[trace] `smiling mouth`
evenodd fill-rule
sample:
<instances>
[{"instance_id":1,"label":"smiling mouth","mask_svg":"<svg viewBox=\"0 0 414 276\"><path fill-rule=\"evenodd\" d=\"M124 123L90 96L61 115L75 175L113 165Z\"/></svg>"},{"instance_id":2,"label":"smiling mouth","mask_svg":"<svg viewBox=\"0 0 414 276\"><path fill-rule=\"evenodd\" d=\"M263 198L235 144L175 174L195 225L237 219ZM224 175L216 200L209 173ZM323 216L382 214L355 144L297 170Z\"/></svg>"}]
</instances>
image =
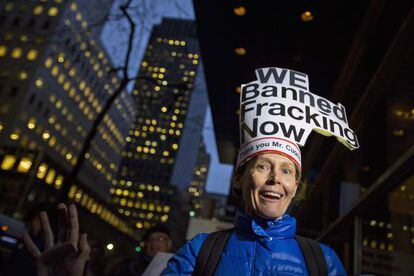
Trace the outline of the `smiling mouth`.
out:
<instances>
[{"instance_id":1,"label":"smiling mouth","mask_svg":"<svg viewBox=\"0 0 414 276\"><path fill-rule=\"evenodd\" d=\"M268 191L264 191L259 193L260 195L261 196L266 199L273 200L278 200L282 199L283 195L281 193Z\"/></svg>"}]
</instances>

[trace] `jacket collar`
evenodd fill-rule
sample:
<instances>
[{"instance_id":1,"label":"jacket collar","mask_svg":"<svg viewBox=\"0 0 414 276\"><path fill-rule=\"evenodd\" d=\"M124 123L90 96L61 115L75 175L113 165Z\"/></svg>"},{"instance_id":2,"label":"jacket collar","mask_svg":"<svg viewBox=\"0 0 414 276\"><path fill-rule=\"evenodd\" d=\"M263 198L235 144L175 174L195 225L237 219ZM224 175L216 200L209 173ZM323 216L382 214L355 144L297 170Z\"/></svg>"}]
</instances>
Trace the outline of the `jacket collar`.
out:
<instances>
[{"instance_id":1,"label":"jacket collar","mask_svg":"<svg viewBox=\"0 0 414 276\"><path fill-rule=\"evenodd\" d=\"M270 237L279 239L286 238L293 238L296 232L296 219L287 214L285 214L280 218L273 220L268 220L256 218L253 218L239 211L236 213L235 231L240 234L244 234L253 235L261 237Z\"/></svg>"}]
</instances>

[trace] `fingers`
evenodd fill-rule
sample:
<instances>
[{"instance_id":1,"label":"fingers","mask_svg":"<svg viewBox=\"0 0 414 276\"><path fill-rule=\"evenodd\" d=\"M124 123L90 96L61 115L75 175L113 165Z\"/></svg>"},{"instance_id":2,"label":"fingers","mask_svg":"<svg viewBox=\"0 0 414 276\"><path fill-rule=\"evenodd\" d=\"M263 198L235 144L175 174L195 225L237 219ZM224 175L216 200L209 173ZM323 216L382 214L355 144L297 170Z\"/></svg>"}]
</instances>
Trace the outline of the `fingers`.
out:
<instances>
[{"instance_id":1,"label":"fingers","mask_svg":"<svg viewBox=\"0 0 414 276\"><path fill-rule=\"evenodd\" d=\"M37 247L34 243L33 241L27 232L25 233L24 233L23 237L22 237L25 244L27 248L31 255L35 258L39 258L41 254L40 250Z\"/></svg>"},{"instance_id":2,"label":"fingers","mask_svg":"<svg viewBox=\"0 0 414 276\"><path fill-rule=\"evenodd\" d=\"M74 246L77 250L77 246L79 237L79 226L77 210L75 206L76 205L70 205L68 214L69 212L68 222L69 226L68 241L69 242L74 245Z\"/></svg>"},{"instance_id":3,"label":"fingers","mask_svg":"<svg viewBox=\"0 0 414 276\"><path fill-rule=\"evenodd\" d=\"M70 276L82 276L85 268L86 262L89 259L90 249L89 245L87 241L87 234L81 234L79 240L79 247L80 253L74 262L72 267Z\"/></svg>"},{"instance_id":4,"label":"fingers","mask_svg":"<svg viewBox=\"0 0 414 276\"><path fill-rule=\"evenodd\" d=\"M45 213L44 211L39 214L42 227L43 231L43 235L45 246L46 249L50 249L53 245L53 239L54 239L52 230L51 229L48 217L46 211Z\"/></svg>"},{"instance_id":5,"label":"fingers","mask_svg":"<svg viewBox=\"0 0 414 276\"><path fill-rule=\"evenodd\" d=\"M89 259L89 256L91 248L90 247L87 240L87 234L85 233L83 234L81 234L79 239L79 243L80 257L87 259L85 260Z\"/></svg>"},{"instance_id":6,"label":"fingers","mask_svg":"<svg viewBox=\"0 0 414 276\"><path fill-rule=\"evenodd\" d=\"M69 258L71 258L77 254L77 252L73 245L70 243L64 243L55 246L51 249L47 251L43 252L43 253L40 259L41 259L42 264L54 267L58 267L63 263Z\"/></svg>"},{"instance_id":7,"label":"fingers","mask_svg":"<svg viewBox=\"0 0 414 276\"><path fill-rule=\"evenodd\" d=\"M65 204L61 203L60 203L57 208L58 208L58 223L59 227L58 236L58 243L62 243L66 242L67 236L68 227L67 214L67 208Z\"/></svg>"}]
</instances>

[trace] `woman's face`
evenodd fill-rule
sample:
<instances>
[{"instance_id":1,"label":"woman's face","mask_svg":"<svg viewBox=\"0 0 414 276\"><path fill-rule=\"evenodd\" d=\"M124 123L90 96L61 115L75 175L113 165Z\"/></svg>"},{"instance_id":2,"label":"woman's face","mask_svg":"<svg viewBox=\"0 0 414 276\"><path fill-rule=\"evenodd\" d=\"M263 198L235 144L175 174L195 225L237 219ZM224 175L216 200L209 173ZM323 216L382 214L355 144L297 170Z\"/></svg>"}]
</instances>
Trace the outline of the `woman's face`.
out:
<instances>
[{"instance_id":1,"label":"woman's face","mask_svg":"<svg viewBox=\"0 0 414 276\"><path fill-rule=\"evenodd\" d=\"M246 168L239 179L241 185L245 210L247 214L260 217L266 219L275 219L281 217L286 211L296 192L297 186L295 165L289 158L275 153L266 153L257 156L249 161Z\"/></svg>"}]
</instances>

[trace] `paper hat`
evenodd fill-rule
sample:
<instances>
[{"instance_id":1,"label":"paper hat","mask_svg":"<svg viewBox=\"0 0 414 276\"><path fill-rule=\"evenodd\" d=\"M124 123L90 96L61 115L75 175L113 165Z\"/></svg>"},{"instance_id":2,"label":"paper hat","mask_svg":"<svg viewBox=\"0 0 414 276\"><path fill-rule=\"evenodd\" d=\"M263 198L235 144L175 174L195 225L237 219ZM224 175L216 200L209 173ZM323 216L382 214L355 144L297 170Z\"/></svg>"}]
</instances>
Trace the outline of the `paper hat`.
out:
<instances>
[{"instance_id":1,"label":"paper hat","mask_svg":"<svg viewBox=\"0 0 414 276\"><path fill-rule=\"evenodd\" d=\"M269 152L275 152L290 158L301 171L301 154L299 146L304 146L309 135L313 130L325 136L334 136L343 144L351 150L357 149L359 145L356 135L349 127L344 106L339 103L335 104L309 91L309 80L306 74L288 69L273 67L268 68L260 68L255 71L257 80L241 86L240 105L240 148L237 163L237 167L258 154Z\"/></svg>"}]
</instances>

